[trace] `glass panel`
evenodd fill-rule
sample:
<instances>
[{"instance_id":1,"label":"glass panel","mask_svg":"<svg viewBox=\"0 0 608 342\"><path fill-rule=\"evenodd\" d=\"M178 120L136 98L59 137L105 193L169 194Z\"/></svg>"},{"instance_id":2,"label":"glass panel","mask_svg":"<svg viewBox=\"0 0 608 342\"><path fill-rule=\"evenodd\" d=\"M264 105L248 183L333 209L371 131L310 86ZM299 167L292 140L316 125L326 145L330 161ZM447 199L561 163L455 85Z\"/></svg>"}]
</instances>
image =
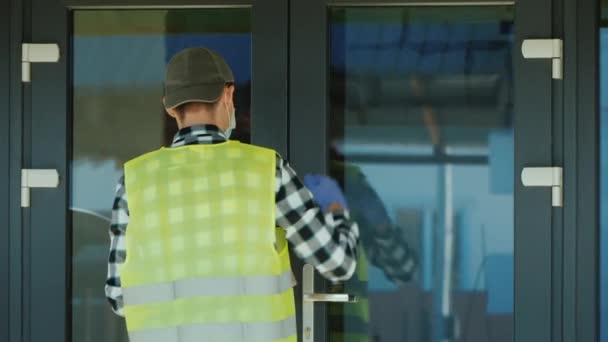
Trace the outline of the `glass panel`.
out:
<instances>
[{"instance_id":1,"label":"glass panel","mask_svg":"<svg viewBox=\"0 0 608 342\"><path fill-rule=\"evenodd\" d=\"M513 245L514 241L513 176L513 8L509 6L473 7L334 8L330 10L330 43L331 49L330 90L331 172L342 185L354 216L360 224L363 250L356 276L346 284L334 286L333 291L357 294L362 299L356 304L335 304L330 309L330 341L513 341ZM418 270L410 280L402 248L409 248L418 260Z\"/></svg>"},{"instance_id":2,"label":"glass panel","mask_svg":"<svg viewBox=\"0 0 608 342\"><path fill-rule=\"evenodd\" d=\"M608 0L603 0L602 2L600 35L600 56L599 60L600 66L600 121L601 125L600 130L600 182L601 186L600 199L600 318L599 322L606 322L608 319L608 177L608 69ZM600 324L600 342L608 342L608 326L605 324Z\"/></svg>"},{"instance_id":3,"label":"glass panel","mask_svg":"<svg viewBox=\"0 0 608 342\"><path fill-rule=\"evenodd\" d=\"M123 162L141 154L169 144L177 128L164 112L161 105L162 87L165 65L175 53L186 47L203 46L214 49L225 57L235 73L236 81L235 105L237 109L238 127L233 134L234 139L249 142L250 131L251 45L249 9L201 9L197 10L112 10L76 11L73 16L73 150L71 194L73 254L72 275L73 280L72 315L73 341L127 341L124 320L113 315L105 298L103 287L105 280L109 245L108 230L116 183L121 175Z\"/></svg>"}]
</instances>

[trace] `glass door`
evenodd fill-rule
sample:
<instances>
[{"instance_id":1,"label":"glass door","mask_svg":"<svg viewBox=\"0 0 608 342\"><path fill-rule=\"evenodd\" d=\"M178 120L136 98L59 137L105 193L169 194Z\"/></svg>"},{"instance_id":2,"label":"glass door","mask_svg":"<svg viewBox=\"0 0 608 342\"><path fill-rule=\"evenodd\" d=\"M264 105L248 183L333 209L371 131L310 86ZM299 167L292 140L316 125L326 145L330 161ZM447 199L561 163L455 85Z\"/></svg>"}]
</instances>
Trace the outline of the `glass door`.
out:
<instances>
[{"instance_id":1,"label":"glass door","mask_svg":"<svg viewBox=\"0 0 608 342\"><path fill-rule=\"evenodd\" d=\"M360 255L355 276L348 282L332 285L312 276L308 267L304 272L302 341L551 341L551 253L552 207L548 191L524 189L520 176L524 167L551 165L552 85L561 83L552 79L550 62L524 60L521 50L523 39L551 37L549 13L538 13L526 2L491 2L477 3L391 2L389 7L367 2L322 0L292 4L291 63L291 102L291 158L297 169L329 173L341 184L351 210L361 229ZM310 293L344 294L349 296L327 296L312 303Z\"/></svg>"},{"instance_id":2,"label":"glass door","mask_svg":"<svg viewBox=\"0 0 608 342\"><path fill-rule=\"evenodd\" d=\"M31 8L34 18L45 17L40 21L33 20L31 41L55 44L61 55L58 63L31 66L31 82L26 84L26 103L31 103L31 126L25 129L31 141L31 152L26 161L28 168L56 169L61 179L58 190L34 192L26 215L31 219L27 232L30 245L26 261L30 266L32 288L26 291L30 309L25 314L26 330L30 340L99 342L104 341L128 341L124 320L112 312L109 301L118 309L122 298L113 294L121 285L114 275L125 258L124 242L117 242L108 256L110 244L108 233L118 235L125 229L118 218L110 228L111 216L122 215L111 210L118 199L116 190L124 162L136 156L170 144L178 127L164 112L161 102L165 66L175 53L187 47L207 47L219 52L225 58L235 74L235 105L237 113L237 126L232 139L270 147L285 154L287 143L286 89L287 35L275 32L284 30L286 20L267 20L279 16L286 17L286 5L280 0L254 6L250 1L174 1L170 5L139 1L112 3L101 1L76 1L66 6L63 1L34 1Z\"/></svg>"},{"instance_id":3,"label":"glass door","mask_svg":"<svg viewBox=\"0 0 608 342\"><path fill-rule=\"evenodd\" d=\"M224 55L236 76L235 104L238 109L238 121L234 139L250 143L251 83L251 21L249 8L230 9L79 10L73 11L72 52L73 63L72 74L72 132L70 205L72 234L72 336L74 341L104 341L111 340L128 341L124 321L112 313L104 294L99 291L99 285L106 276L98 271L108 265L108 226L111 222L112 209L117 181L123 173L122 166L125 162L160 146L170 146L177 127L174 120L165 114L160 102L165 65L174 54L188 47L206 46ZM109 260L111 264L107 280L109 299L121 301L111 293L120 289L120 283L113 268L119 268L125 260L124 246L115 241ZM118 221L111 227L112 234L119 235L127 228Z\"/></svg>"}]
</instances>

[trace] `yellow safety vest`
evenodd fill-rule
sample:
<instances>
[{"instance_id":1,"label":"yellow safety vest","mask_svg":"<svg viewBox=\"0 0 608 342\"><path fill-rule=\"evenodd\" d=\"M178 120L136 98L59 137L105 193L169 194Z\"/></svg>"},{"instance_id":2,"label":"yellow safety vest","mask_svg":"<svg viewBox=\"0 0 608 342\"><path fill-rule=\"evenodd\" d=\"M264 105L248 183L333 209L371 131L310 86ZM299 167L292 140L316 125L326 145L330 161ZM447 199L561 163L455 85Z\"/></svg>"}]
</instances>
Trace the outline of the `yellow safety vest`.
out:
<instances>
[{"instance_id":1,"label":"yellow safety vest","mask_svg":"<svg viewBox=\"0 0 608 342\"><path fill-rule=\"evenodd\" d=\"M276 155L274 151L230 141L225 143L210 145L192 145L155 151L125 163L125 181L128 194L130 217L126 238L127 258L121 271L127 327L131 342L265 341L296 342L295 308L291 280L291 270L285 234L277 234L275 223L275 193Z\"/></svg>"}]
</instances>

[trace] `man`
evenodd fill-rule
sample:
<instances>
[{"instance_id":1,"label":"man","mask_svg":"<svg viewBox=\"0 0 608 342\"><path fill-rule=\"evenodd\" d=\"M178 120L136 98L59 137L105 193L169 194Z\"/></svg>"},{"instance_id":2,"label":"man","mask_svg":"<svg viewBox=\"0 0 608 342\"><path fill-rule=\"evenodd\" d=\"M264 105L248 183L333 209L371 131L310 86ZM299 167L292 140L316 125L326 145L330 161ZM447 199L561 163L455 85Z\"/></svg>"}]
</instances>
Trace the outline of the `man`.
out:
<instances>
[{"instance_id":1,"label":"man","mask_svg":"<svg viewBox=\"0 0 608 342\"><path fill-rule=\"evenodd\" d=\"M233 98L234 78L228 64L216 53L202 47L181 51L168 63L163 104L168 114L176 120L179 128L171 148L163 148L127 162L124 168L125 173L118 186L110 232L111 246L106 293L114 311L126 319L131 342L240 341L296 341L295 312L287 241L296 255L312 265L329 280L337 281L349 279L355 271L359 234L358 227L349 217L343 195L334 181L322 176L306 176L306 188L285 160L273 151L228 140L235 125Z\"/></svg>"}]
</instances>

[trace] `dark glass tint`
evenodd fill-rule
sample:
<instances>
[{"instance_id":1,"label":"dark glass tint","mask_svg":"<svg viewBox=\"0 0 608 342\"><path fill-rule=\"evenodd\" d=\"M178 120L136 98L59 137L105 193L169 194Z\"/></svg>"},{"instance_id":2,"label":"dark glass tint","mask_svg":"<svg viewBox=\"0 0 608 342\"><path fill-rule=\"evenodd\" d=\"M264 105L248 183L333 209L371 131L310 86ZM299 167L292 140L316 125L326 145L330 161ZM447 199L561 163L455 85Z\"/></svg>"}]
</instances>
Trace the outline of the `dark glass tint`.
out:
<instances>
[{"instance_id":1,"label":"dark glass tint","mask_svg":"<svg viewBox=\"0 0 608 342\"><path fill-rule=\"evenodd\" d=\"M356 294L361 300L355 304L334 304L329 309L330 341L513 341L513 251L514 237L513 186L513 8L509 6L461 7L338 7L330 9L330 110L331 172L343 187L352 212L360 225L363 247L356 276L346 284L334 286L333 291ZM411 273L408 254L417 260L417 272Z\"/></svg>"},{"instance_id":2,"label":"dark glass tint","mask_svg":"<svg viewBox=\"0 0 608 342\"><path fill-rule=\"evenodd\" d=\"M202 46L214 49L224 56L234 71L236 82L235 104L237 111L237 126L232 139L249 142L250 130L251 47L250 10L233 9L146 10L108 10L74 11L73 16L73 116L71 199L72 221L72 326L73 341L99 342L104 341L128 341L123 320L112 313L104 294L109 246L108 230L116 185L122 173L122 166L126 161L139 155L170 144L177 128L173 120L167 116L161 106L165 65L175 53L185 48ZM125 258L118 252L117 258Z\"/></svg>"}]
</instances>

